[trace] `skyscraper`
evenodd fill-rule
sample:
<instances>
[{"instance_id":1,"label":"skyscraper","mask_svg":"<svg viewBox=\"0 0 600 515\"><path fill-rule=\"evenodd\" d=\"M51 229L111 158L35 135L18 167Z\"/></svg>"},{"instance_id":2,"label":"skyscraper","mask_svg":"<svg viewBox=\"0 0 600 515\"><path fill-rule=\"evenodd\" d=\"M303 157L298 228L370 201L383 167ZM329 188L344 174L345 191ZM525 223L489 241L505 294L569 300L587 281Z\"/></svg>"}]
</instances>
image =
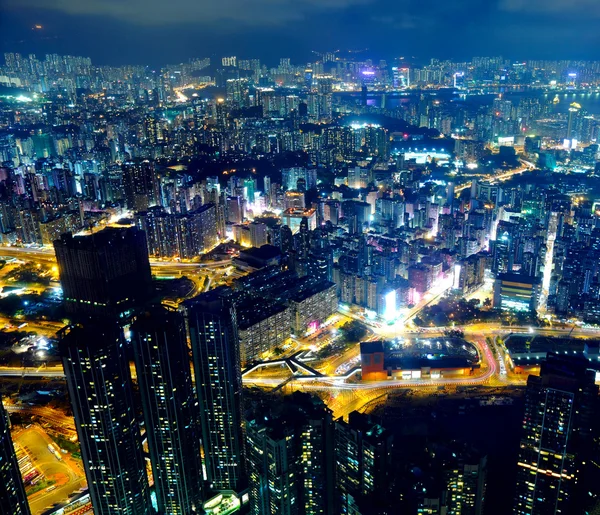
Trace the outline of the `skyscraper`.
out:
<instances>
[{"instance_id":1,"label":"skyscraper","mask_svg":"<svg viewBox=\"0 0 600 515\"><path fill-rule=\"evenodd\" d=\"M122 331L115 322L101 325L72 326L59 343L70 397L88 486L95 515L146 515L152 513L140 429L136 416L129 365Z\"/></svg>"},{"instance_id":2,"label":"skyscraper","mask_svg":"<svg viewBox=\"0 0 600 515\"><path fill-rule=\"evenodd\" d=\"M167 311L161 307L139 316L132 326L132 339L137 379L140 391L151 463L159 512L171 515L186 515L192 512L192 506L198 506L202 498L202 475L199 428L197 422L197 408L193 390L184 321L180 313Z\"/></svg>"},{"instance_id":3,"label":"skyscraper","mask_svg":"<svg viewBox=\"0 0 600 515\"><path fill-rule=\"evenodd\" d=\"M133 227L121 229L108 228L88 236L74 236L70 234L64 234L54 244L62 288L67 312L74 318L83 318L90 316L120 316L126 313L139 303L147 301L151 291L151 276L145 232Z\"/></svg>"},{"instance_id":4,"label":"skyscraper","mask_svg":"<svg viewBox=\"0 0 600 515\"><path fill-rule=\"evenodd\" d=\"M175 241L179 257L183 259L191 259L202 253L210 250L219 242L217 228L217 213L215 204L206 204L196 210L184 215L177 216L175 222L175 234L171 236Z\"/></svg>"},{"instance_id":5,"label":"skyscraper","mask_svg":"<svg viewBox=\"0 0 600 515\"><path fill-rule=\"evenodd\" d=\"M30 511L25 492L10 433L8 417L0 399L0 513L10 515L29 515Z\"/></svg>"},{"instance_id":6,"label":"skyscraper","mask_svg":"<svg viewBox=\"0 0 600 515\"><path fill-rule=\"evenodd\" d=\"M439 462L434 466L442 470L443 482L445 490L442 496L448 514L473 515L482 515L485 507L485 498L487 486L487 456L480 454L474 449L456 442L450 442L448 446L431 446L430 455Z\"/></svg>"},{"instance_id":7,"label":"skyscraper","mask_svg":"<svg viewBox=\"0 0 600 515\"><path fill-rule=\"evenodd\" d=\"M587 495L578 494L578 486L582 484L584 464L592 448L592 429L594 412L597 408L598 387L595 383L595 372L587 369L587 359L549 354L546 361L541 366L540 376L529 375L527 386L521 443L518 461L517 482L514 515L581 514Z\"/></svg>"},{"instance_id":8,"label":"skyscraper","mask_svg":"<svg viewBox=\"0 0 600 515\"><path fill-rule=\"evenodd\" d=\"M244 480L244 461L241 407L242 385L240 362L240 351L235 310L223 299L212 293L206 293L186 302L184 308L192 349L196 389L199 402L202 442L207 476L210 487L216 490L228 489L238 491Z\"/></svg>"},{"instance_id":9,"label":"skyscraper","mask_svg":"<svg viewBox=\"0 0 600 515\"><path fill-rule=\"evenodd\" d=\"M156 184L156 173L152 162L145 160L146 161L127 162L122 165L123 175L123 186L127 207L133 211L144 211L156 203L155 192L158 188ZM145 121L152 123L146 123L149 140L154 140L156 145L156 121L150 118Z\"/></svg>"},{"instance_id":10,"label":"skyscraper","mask_svg":"<svg viewBox=\"0 0 600 515\"><path fill-rule=\"evenodd\" d=\"M351 412L347 423L341 418L335 421L335 445L336 479L338 491L338 504L340 513L348 513L375 514L387 513L390 506L390 497L389 493L393 438L392 434L368 416L357 412Z\"/></svg>"},{"instance_id":11,"label":"skyscraper","mask_svg":"<svg viewBox=\"0 0 600 515\"><path fill-rule=\"evenodd\" d=\"M255 515L277 515L281 514L312 515L334 514L334 486L333 421L331 412L321 400L305 393L296 392L282 401L257 408L247 416L246 425L249 481L250 485L250 514Z\"/></svg>"}]
</instances>

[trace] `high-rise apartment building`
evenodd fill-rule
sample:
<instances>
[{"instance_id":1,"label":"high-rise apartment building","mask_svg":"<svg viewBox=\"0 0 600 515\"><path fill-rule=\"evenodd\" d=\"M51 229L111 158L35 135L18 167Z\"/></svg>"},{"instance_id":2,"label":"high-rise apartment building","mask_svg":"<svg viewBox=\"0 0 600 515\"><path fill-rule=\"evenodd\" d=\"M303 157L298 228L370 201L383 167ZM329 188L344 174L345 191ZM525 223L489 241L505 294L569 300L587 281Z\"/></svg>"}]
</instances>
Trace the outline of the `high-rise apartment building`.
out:
<instances>
[{"instance_id":1,"label":"high-rise apartment building","mask_svg":"<svg viewBox=\"0 0 600 515\"><path fill-rule=\"evenodd\" d=\"M334 514L334 501L333 419L330 411L320 399L301 392L297 392L285 399L256 409L246 417L246 428L249 478L250 486L250 514L255 515L317 515Z\"/></svg>"},{"instance_id":2,"label":"high-rise apartment building","mask_svg":"<svg viewBox=\"0 0 600 515\"><path fill-rule=\"evenodd\" d=\"M123 184L127 206L131 211L144 211L157 202L158 183L153 163L147 160L139 162L127 162L122 165L123 179ZM155 129L156 124L154 120L150 119L151 124L146 124L148 131L152 134L148 134L149 139L156 141Z\"/></svg>"},{"instance_id":3,"label":"high-rise apartment building","mask_svg":"<svg viewBox=\"0 0 600 515\"><path fill-rule=\"evenodd\" d=\"M592 450L592 432L594 412L597 408L598 387L595 383L595 371L588 370L587 359L550 354L542 365L539 376L530 375L528 379L523 426L518 463L517 481L514 515L580 514L586 500L586 495L579 492L578 486L582 484L584 464Z\"/></svg>"},{"instance_id":4,"label":"high-rise apartment building","mask_svg":"<svg viewBox=\"0 0 600 515\"><path fill-rule=\"evenodd\" d=\"M203 483L197 407L193 389L184 320L180 313L167 311L161 307L139 315L131 328L133 351L147 437L157 502L159 512L171 515L186 515L201 504Z\"/></svg>"},{"instance_id":5,"label":"high-rise apartment building","mask_svg":"<svg viewBox=\"0 0 600 515\"><path fill-rule=\"evenodd\" d=\"M136 225L139 229L145 232L146 236L149 255L155 257L168 258L172 258L178 255L178 248L176 234L177 217L168 213L161 207L156 206L145 211L136 213L135 217Z\"/></svg>"},{"instance_id":6,"label":"high-rise apartment building","mask_svg":"<svg viewBox=\"0 0 600 515\"><path fill-rule=\"evenodd\" d=\"M389 507L390 496L388 490L390 483L390 472L392 461L392 452L393 438L392 434L368 416L355 412L351 412L347 423L341 418L335 421L335 447L336 479L338 495L337 501L340 513L349 514L357 513L364 514L384 514Z\"/></svg>"},{"instance_id":7,"label":"high-rise apartment building","mask_svg":"<svg viewBox=\"0 0 600 515\"><path fill-rule=\"evenodd\" d=\"M217 207L213 204L206 204L193 211L185 214L168 214L164 209L156 207L136 214L136 226L146 233L148 252L153 256L164 258L174 258L191 259L198 256L202 253L210 250L220 241L217 226Z\"/></svg>"},{"instance_id":8,"label":"high-rise apartment building","mask_svg":"<svg viewBox=\"0 0 600 515\"><path fill-rule=\"evenodd\" d=\"M225 489L238 491L244 482L244 453L241 408L242 384L240 362L240 351L235 310L223 299L212 293L206 293L184 303L184 310L192 348L196 390L199 402L202 443L206 473L210 487L217 490Z\"/></svg>"},{"instance_id":9,"label":"high-rise apartment building","mask_svg":"<svg viewBox=\"0 0 600 515\"><path fill-rule=\"evenodd\" d=\"M444 470L443 476L446 490L444 496L448 515L480 515L484 514L487 479L487 456L481 456L476 453L462 452L458 450L451 454L450 459L445 460L443 464Z\"/></svg>"},{"instance_id":10,"label":"high-rise apartment building","mask_svg":"<svg viewBox=\"0 0 600 515\"><path fill-rule=\"evenodd\" d=\"M29 515L30 511L14 449L9 426L9 419L0 399L0 513L10 515Z\"/></svg>"},{"instance_id":11,"label":"high-rise apartment building","mask_svg":"<svg viewBox=\"0 0 600 515\"><path fill-rule=\"evenodd\" d=\"M223 57L221 61L222 61L222 66L227 67L236 67L237 63L237 58L236 56L233 56L229 57Z\"/></svg>"},{"instance_id":12,"label":"high-rise apartment building","mask_svg":"<svg viewBox=\"0 0 600 515\"><path fill-rule=\"evenodd\" d=\"M250 246L258 248L262 246L267 244L268 242L267 230L268 228L266 224L257 222L253 222L249 224Z\"/></svg>"},{"instance_id":13,"label":"high-rise apartment building","mask_svg":"<svg viewBox=\"0 0 600 515\"><path fill-rule=\"evenodd\" d=\"M132 227L123 229L108 228L89 236L75 236L66 233L54 243L59 272L67 313L75 318L123 316L140 303L147 301L152 289L150 268L145 233L136 228Z\"/></svg>"},{"instance_id":14,"label":"high-rise apartment building","mask_svg":"<svg viewBox=\"0 0 600 515\"><path fill-rule=\"evenodd\" d=\"M148 515L152 513L146 469L143 453L140 429L136 416L129 365L123 333L116 323L93 324L71 327L61 340L60 349L85 471L91 500L95 515Z\"/></svg>"}]
</instances>

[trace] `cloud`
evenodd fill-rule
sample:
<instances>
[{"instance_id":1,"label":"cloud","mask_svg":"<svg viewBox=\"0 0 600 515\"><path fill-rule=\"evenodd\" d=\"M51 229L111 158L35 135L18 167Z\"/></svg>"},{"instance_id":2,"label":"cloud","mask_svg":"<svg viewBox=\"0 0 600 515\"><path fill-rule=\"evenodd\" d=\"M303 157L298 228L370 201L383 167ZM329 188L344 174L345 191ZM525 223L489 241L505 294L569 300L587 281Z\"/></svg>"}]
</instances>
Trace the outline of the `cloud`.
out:
<instances>
[{"instance_id":1,"label":"cloud","mask_svg":"<svg viewBox=\"0 0 600 515\"><path fill-rule=\"evenodd\" d=\"M430 18L419 16L406 12L402 12L396 15L391 15L373 16L371 19L374 23L390 27L399 30L409 30L420 29L422 30L430 27L434 25L434 20Z\"/></svg>"},{"instance_id":2,"label":"cloud","mask_svg":"<svg viewBox=\"0 0 600 515\"><path fill-rule=\"evenodd\" d=\"M98 16L106 16L132 24L149 26L171 24L196 23L203 25L232 22L243 25L279 25L304 19L311 14L344 9L354 5L367 4L372 0L156 0L4 0L18 10L26 7L56 11L71 15Z\"/></svg>"},{"instance_id":3,"label":"cloud","mask_svg":"<svg viewBox=\"0 0 600 515\"><path fill-rule=\"evenodd\" d=\"M600 17L600 0L501 0L499 4L499 8L505 11L512 12L567 15L582 17L590 17L588 16Z\"/></svg>"},{"instance_id":4,"label":"cloud","mask_svg":"<svg viewBox=\"0 0 600 515\"><path fill-rule=\"evenodd\" d=\"M1 0L0 24L3 34L0 43L4 51L88 55L101 64L153 63L177 62L194 55L225 54L259 57L275 63L282 54L297 60L312 59L311 50L368 48L373 56L413 55L420 58L437 57L464 59L474 56L502 54L511 58L597 59L600 46L598 23L600 16L600 0ZM33 39L38 34L28 30L32 23L41 23L52 40L38 41Z\"/></svg>"}]
</instances>

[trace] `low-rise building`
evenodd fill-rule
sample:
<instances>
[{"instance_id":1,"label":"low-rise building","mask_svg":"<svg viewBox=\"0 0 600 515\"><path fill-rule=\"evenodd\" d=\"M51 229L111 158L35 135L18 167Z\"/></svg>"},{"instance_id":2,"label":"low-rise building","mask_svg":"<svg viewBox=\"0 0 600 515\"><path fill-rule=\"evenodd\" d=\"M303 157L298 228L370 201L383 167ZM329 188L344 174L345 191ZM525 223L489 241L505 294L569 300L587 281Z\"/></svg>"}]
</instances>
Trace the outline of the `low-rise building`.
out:
<instances>
[{"instance_id":1,"label":"low-rise building","mask_svg":"<svg viewBox=\"0 0 600 515\"><path fill-rule=\"evenodd\" d=\"M289 208L284 211L281 218L283 224L288 226L293 233L297 232L303 219L307 219L309 231L317 228L316 214L316 210L312 208L295 208Z\"/></svg>"},{"instance_id":2,"label":"low-rise building","mask_svg":"<svg viewBox=\"0 0 600 515\"><path fill-rule=\"evenodd\" d=\"M494 286L493 307L501 310L522 311L535 311L538 305L541 291L541 280L537 277L511 273L502 273L497 275Z\"/></svg>"},{"instance_id":3,"label":"low-rise building","mask_svg":"<svg viewBox=\"0 0 600 515\"><path fill-rule=\"evenodd\" d=\"M418 338L411 340L405 340L362 342L360 346L362 374L362 379L366 381L379 381L389 379L437 379L446 375L471 375L475 369L479 367L479 356L476 348L468 342L460 338L439 337L430 339L424 338Z\"/></svg>"},{"instance_id":4,"label":"low-rise building","mask_svg":"<svg viewBox=\"0 0 600 515\"><path fill-rule=\"evenodd\" d=\"M241 250L238 257L233 259L233 264L242 270L252 271L261 269L265 267L280 265L282 256L281 250L277 247L268 244L257 248L254 247Z\"/></svg>"}]
</instances>

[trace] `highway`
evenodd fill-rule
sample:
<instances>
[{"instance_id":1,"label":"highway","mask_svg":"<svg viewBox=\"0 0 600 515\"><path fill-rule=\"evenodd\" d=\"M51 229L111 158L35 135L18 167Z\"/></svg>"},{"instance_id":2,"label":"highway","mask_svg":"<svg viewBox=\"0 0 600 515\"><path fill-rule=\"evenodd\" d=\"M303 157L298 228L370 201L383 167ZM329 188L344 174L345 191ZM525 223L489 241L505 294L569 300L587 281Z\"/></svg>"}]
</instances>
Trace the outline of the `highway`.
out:
<instances>
[{"instance_id":1,"label":"highway","mask_svg":"<svg viewBox=\"0 0 600 515\"><path fill-rule=\"evenodd\" d=\"M52 264L56 264L54 249L48 246L40 247L24 247L0 246L0 256L14 257L21 260ZM158 271L162 270L166 273L173 273L177 275L181 272L197 269L204 270L218 269L226 266L231 265L231 260L212 261L208 263L195 263L176 261L170 261L150 258L151 269Z\"/></svg>"},{"instance_id":2,"label":"highway","mask_svg":"<svg viewBox=\"0 0 600 515\"><path fill-rule=\"evenodd\" d=\"M301 390L332 390L336 391L351 390L374 390L400 388L422 388L457 385L470 386L486 384L513 384L522 385L526 379L526 376L507 375L506 368L494 358L492 351L485 340L487 336L506 335L510 333L530 333L531 327L505 327L495 323L490 324L477 324L454 328L464 331L466 339L476 345L481 358L481 369L471 376L449 376L436 379L391 379L379 381L359 382L350 382L342 378L331 375L323 377L300 377L291 380L288 384ZM390 333L385 325L381 327L379 334L372 335L369 339L386 338L401 336L405 338L431 338L443 336L443 328L433 328L424 332L406 331L399 333ZM600 331L595 329L579 328L534 328L535 334L550 336L558 336L570 333L574 336L585 337L600 337ZM264 375L260 377L244 378L244 384L269 387L277 387L283 380L281 376L269 378ZM357 344L342 355L349 360L359 355L359 348ZM341 359L333 358L335 362L339 366Z\"/></svg>"},{"instance_id":3,"label":"highway","mask_svg":"<svg viewBox=\"0 0 600 515\"><path fill-rule=\"evenodd\" d=\"M187 298L191 298L209 289L214 285L224 284L237 277L245 275L233 269L230 259L206 262L185 262L156 259L150 258L151 273L157 278L162 279L187 277L193 283L193 287L186 293L184 297L176 300L175 305ZM32 262L53 267L57 266L54 249L48 246L40 247L22 247L0 246L0 257L11 257L26 262ZM49 337L55 336L53 335L65 325L50 322L32 321L29 329ZM0 316L0 325L19 325L18 321L13 320Z\"/></svg>"},{"instance_id":4,"label":"highway","mask_svg":"<svg viewBox=\"0 0 600 515\"><path fill-rule=\"evenodd\" d=\"M324 388L364 389L377 388L383 386L438 386L444 384L455 383L474 384L484 382L497 373L497 363L485 341L485 336L500 335L506 335L510 333L528 333L533 329L528 326L508 327L495 323L470 325L458 326L453 329L464 331L466 339L476 344L481 356L486 357L489 362L493 364L484 374L467 378L451 378L427 381L423 380L406 380L357 383L348 383L332 374L324 377L304 377L293 381L305 383L311 381L322 382ZM399 331L396 327L383 325L379 328L372 326L371 330L375 333L367 340L393 338L400 336L407 338L431 338L443 336L443 331L448 328L428 328L422 331L408 330ZM0 377L29 377L50 378L65 377L61 364L51 367L0 367ZM586 338L600 338L600 330L589 328L567 328L534 328L535 334L550 336L558 336L566 334ZM346 351L340 356L331 358L336 366L327 369L337 368L355 357L359 354L359 345L355 345ZM245 379L245 383L252 384L260 383L266 385L275 386L282 381L281 377L272 378L256 377L250 379ZM343 314L348 317L348 312Z\"/></svg>"},{"instance_id":5,"label":"highway","mask_svg":"<svg viewBox=\"0 0 600 515\"><path fill-rule=\"evenodd\" d=\"M14 405L8 404L5 400L4 407L8 413L19 413L37 417L45 423L50 423L53 427L55 429L59 428L64 435L70 437L76 436L76 432L73 418L66 415L61 411L45 406Z\"/></svg>"},{"instance_id":6,"label":"highway","mask_svg":"<svg viewBox=\"0 0 600 515\"><path fill-rule=\"evenodd\" d=\"M520 159L520 161L524 166L520 168L512 170L496 175L488 175L479 182L486 183L494 183L498 181L501 182L506 181L514 176L525 172L534 170L536 167L533 163ZM459 193L466 189L471 188L472 180L462 185L456 187L454 191L455 193Z\"/></svg>"},{"instance_id":7,"label":"highway","mask_svg":"<svg viewBox=\"0 0 600 515\"><path fill-rule=\"evenodd\" d=\"M370 390L384 388L405 388L442 386L455 384L466 385L474 385L483 384L495 375L498 368L497 364L490 350L485 342L477 342L478 349L484 358L483 362L482 373L471 376L451 376L438 379L392 379L379 381L357 382L347 382L343 379L334 376L316 377L300 377L290 382L301 385L303 389L365 390ZM276 386L282 382L281 378L272 379L266 378L253 378L243 382L257 385Z\"/></svg>"},{"instance_id":8,"label":"highway","mask_svg":"<svg viewBox=\"0 0 600 515\"><path fill-rule=\"evenodd\" d=\"M355 376L347 377L332 375L295 377L281 373L281 367L276 368L270 375L267 368L261 374L242 378L246 387L254 386L271 389L279 386L286 380L285 391L299 390L317 393L323 396L336 417L345 416L351 411L361 409L394 390L409 389L420 394L428 394L442 387L454 388L460 386L504 386L508 385L521 386L526 382L527 374L517 375L509 371L504 364L501 353L497 352L500 361L496 360L486 341L486 337L505 336L510 333L530 333L531 327L506 327L496 323L479 323L455 328L464 331L466 339L474 344L478 349L481 367L475 370L473 375L455 375L451 374L434 379L393 379L365 382L357 381ZM23 405L16 406L7 405L8 412L21 411L35 415L65 430L74 431L73 420L60 412L49 408ZM443 336L443 328L430 328L423 331L406 330L391 333L388 325L373 329L374 333L368 339L400 337L407 338L433 338ZM49 368L20 368L0 367L0 376L11 377L63 377L63 372L60 366ZM555 328L534 328L535 334L557 336L569 334L583 338L600 337L600 331L596 329L582 328ZM355 345L339 357L331 358L337 366L348 360L356 359L359 354L359 346ZM332 367L327 367L330 372Z\"/></svg>"}]
</instances>

